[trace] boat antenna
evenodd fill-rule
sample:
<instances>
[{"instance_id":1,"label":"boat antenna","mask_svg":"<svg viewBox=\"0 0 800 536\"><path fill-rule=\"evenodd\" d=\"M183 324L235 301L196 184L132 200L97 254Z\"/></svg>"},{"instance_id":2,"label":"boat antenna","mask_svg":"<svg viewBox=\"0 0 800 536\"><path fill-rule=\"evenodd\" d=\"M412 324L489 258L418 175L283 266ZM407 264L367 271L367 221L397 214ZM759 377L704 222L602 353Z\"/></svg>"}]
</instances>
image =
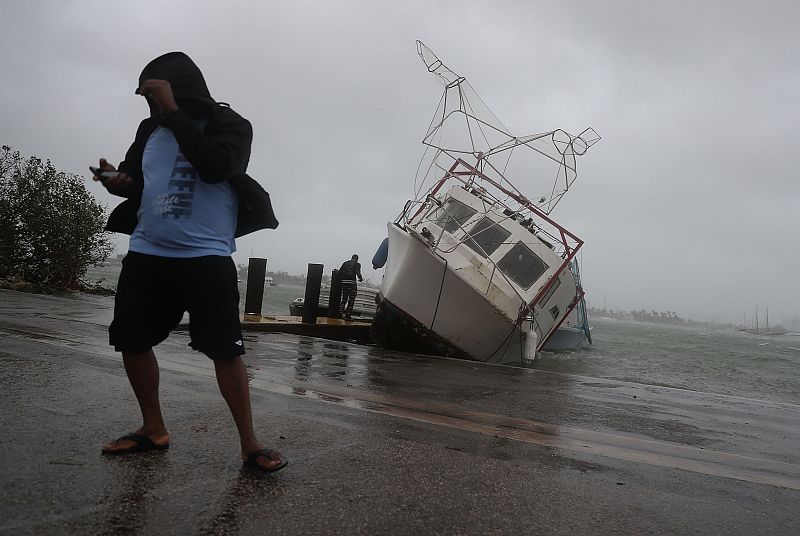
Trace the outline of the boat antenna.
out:
<instances>
[{"instance_id":1,"label":"boat antenna","mask_svg":"<svg viewBox=\"0 0 800 536\"><path fill-rule=\"evenodd\" d=\"M482 173L491 173L502 187L514 193L514 197L525 198L510 179L533 182L540 191L535 197L537 208L547 214L552 211L577 178L576 157L583 154L601 138L591 127L574 136L561 129L520 137L514 136L489 108L464 77L445 65L434 52L421 41L416 41L417 52L429 72L435 75L444 86L444 92L422 142L428 148L434 149L425 177L420 180L425 154L420 162L415 179L415 198L419 199L428 178L438 180L441 176L431 175L437 170L446 174L454 162L465 161ZM553 183L547 187L542 181L543 177L554 177Z\"/></svg>"}]
</instances>

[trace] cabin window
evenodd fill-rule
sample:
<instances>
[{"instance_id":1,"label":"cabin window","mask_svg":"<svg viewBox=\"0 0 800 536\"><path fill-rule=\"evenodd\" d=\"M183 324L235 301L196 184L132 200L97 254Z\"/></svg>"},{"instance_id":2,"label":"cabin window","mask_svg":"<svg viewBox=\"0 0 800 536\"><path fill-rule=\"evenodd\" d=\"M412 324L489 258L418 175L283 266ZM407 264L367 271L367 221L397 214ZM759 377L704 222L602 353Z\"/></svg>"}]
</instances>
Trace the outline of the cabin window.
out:
<instances>
[{"instance_id":1,"label":"cabin window","mask_svg":"<svg viewBox=\"0 0 800 536\"><path fill-rule=\"evenodd\" d=\"M477 211L465 204L452 198L448 198L442 207L438 207L434 209L428 214L428 218L433 221L440 227L451 234L454 233L470 219Z\"/></svg>"},{"instance_id":2,"label":"cabin window","mask_svg":"<svg viewBox=\"0 0 800 536\"><path fill-rule=\"evenodd\" d=\"M559 287L561 283L559 278L555 280L555 281L548 290L543 297L541 301L542 305L547 304L550 299Z\"/></svg>"},{"instance_id":3,"label":"cabin window","mask_svg":"<svg viewBox=\"0 0 800 536\"><path fill-rule=\"evenodd\" d=\"M471 249L482 256L486 257L492 254L509 237L511 233L488 217L483 217L472 229L469 234L471 236L465 240L465 244Z\"/></svg>"},{"instance_id":4,"label":"cabin window","mask_svg":"<svg viewBox=\"0 0 800 536\"><path fill-rule=\"evenodd\" d=\"M540 278L547 269L547 265L524 244L519 242L498 262L498 268L508 277L523 289L527 290L534 282Z\"/></svg>"}]
</instances>

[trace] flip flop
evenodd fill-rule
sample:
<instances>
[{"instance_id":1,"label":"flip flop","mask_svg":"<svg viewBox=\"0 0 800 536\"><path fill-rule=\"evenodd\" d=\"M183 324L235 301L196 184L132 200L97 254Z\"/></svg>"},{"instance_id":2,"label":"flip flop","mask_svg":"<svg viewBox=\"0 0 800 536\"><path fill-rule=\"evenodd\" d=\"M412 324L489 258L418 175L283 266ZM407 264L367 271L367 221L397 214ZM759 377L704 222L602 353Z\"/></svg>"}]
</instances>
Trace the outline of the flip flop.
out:
<instances>
[{"instance_id":1,"label":"flip flop","mask_svg":"<svg viewBox=\"0 0 800 536\"><path fill-rule=\"evenodd\" d=\"M155 444L150 438L145 435L132 433L119 437L114 443L117 443L123 440L131 440L137 443L133 446L125 449L110 451L102 451L102 454L111 455L116 455L134 453L138 453L150 451L158 451L167 450L169 447L169 443L162 445Z\"/></svg>"},{"instance_id":2,"label":"flip flop","mask_svg":"<svg viewBox=\"0 0 800 536\"><path fill-rule=\"evenodd\" d=\"M288 460L281 459L279 452L268 448L266 448L253 452L248 455L246 460L243 461L244 466L250 468L259 470L266 473L273 473L282 469L288 465ZM281 461L278 465L268 469L259 464L257 460L260 457L264 457L270 460L274 460L273 454L277 455Z\"/></svg>"}]
</instances>

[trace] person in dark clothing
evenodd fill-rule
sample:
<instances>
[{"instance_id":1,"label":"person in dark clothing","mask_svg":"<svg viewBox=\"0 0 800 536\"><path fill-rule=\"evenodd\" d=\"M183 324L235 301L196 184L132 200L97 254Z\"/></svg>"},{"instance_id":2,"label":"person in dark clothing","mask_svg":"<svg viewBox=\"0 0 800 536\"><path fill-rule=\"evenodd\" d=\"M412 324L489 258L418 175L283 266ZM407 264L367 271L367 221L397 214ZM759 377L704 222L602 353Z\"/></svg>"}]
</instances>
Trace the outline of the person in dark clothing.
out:
<instances>
[{"instance_id":1,"label":"person in dark clothing","mask_svg":"<svg viewBox=\"0 0 800 536\"><path fill-rule=\"evenodd\" d=\"M188 310L190 317L190 346L213 359L219 388L230 409L239 433L242 459L246 465L271 473L288 464L279 452L266 448L254 435L248 381L242 356L245 350L239 321L237 275L231 255L235 249L235 237L263 228L277 228L277 224L268 195L246 172L253 133L250 123L228 107L213 101L200 70L185 53L173 52L154 59L142 71L136 93L145 96L151 113L141 124L123 162L116 169L104 159L100 159L100 169L113 173L107 178L98 177L110 193L128 198L110 215L106 229L131 235L128 253L124 259L115 299L114 320L109 328L110 342L122 355L125 369L139 404L143 419L142 427L101 447L104 454L121 454L168 449L170 439L161 412L158 393L159 371L153 347L165 340Z\"/></svg>"},{"instance_id":2,"label":"person in dark clothing","mask_svg":"<svg viewBox=\"0 0 800 536\"><path fill-rule=\"evenodd\" d=\"M347 321L352 320L352 313L354 305L354 301L357 294L357 287L356 278L360 281L364 281L361 272L361 266L358 262L358 255L354 254L349 261L345 261L340 268L338 273L341 280L341 290L340 315Z\"/></svg>"}]
</instances>

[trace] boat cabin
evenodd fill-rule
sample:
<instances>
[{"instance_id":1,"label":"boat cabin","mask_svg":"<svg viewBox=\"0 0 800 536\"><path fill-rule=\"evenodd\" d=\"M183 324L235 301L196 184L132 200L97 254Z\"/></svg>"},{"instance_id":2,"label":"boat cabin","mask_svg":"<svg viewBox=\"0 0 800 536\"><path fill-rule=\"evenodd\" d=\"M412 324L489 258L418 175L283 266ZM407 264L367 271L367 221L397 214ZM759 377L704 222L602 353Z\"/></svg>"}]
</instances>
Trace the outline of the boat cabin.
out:
<instances>
[{"instance_id":1,"label":"boat cabin","mask_svg":"<svg viewBox=\"0 0 800 536\"><path fill-rule=\"evenodd\" d=\"M457 184L439 198L430 199L408 226L423 236L446 262L475 288L514 320L519 314L521 302L531 303L564 263L565 253L554 249L553 243L542 238L542 229L533 222L533 218L514 212L481 196L479 191ZM546 310L552 321L559 321L577 294L574 278L568 269L563 271L542 296L534 310Z\"/></svg>"}]
</instances>

